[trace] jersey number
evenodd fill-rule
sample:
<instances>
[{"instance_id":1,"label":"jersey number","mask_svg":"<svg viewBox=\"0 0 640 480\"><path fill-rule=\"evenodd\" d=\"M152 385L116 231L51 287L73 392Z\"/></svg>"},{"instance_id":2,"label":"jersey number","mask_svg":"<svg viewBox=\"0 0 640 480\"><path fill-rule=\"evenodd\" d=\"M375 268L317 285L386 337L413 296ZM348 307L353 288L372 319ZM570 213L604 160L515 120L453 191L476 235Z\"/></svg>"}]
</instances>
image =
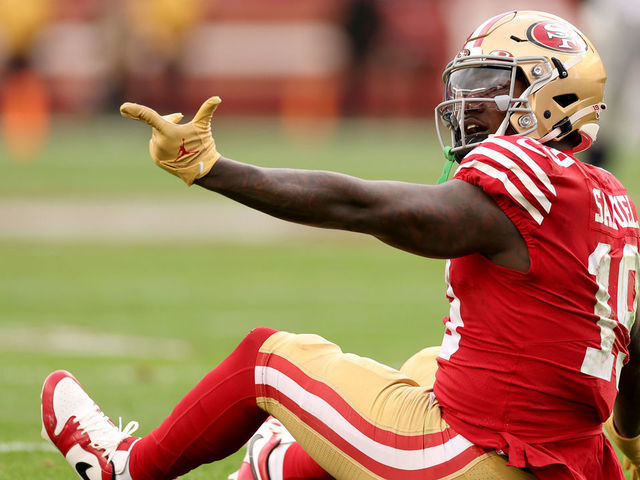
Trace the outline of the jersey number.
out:
<instances>
[{"instance_id":1,"label":"jersey number","mask_svg":"<svg viewBox=\"0 0 640 480\"><path fill-rule=\"evenodd\" d=\"M598 286L594 312L600 319L596 322L600 328L600 334L601 340L599 349L587 347L581 369L582 373L609 381L611 380L612 370L615 362L617 385L625 358L625 354L621 353L616 356L612 352L615 339L615 328L619 322L630 332L636 317L636 305L638 297L640 278L637 273L640 268L640 257L637 247L628 244L624 246L623 253L618 269L617 284L617 296L615 304L615 314L609 303L610 297L609 281L611 264L610 245L605 243L599 243L589 258L588 266L590 274L594 275ZM630 278L633 282L632 301L629 302L629 290Z\"/></svg>"}]
</instances>

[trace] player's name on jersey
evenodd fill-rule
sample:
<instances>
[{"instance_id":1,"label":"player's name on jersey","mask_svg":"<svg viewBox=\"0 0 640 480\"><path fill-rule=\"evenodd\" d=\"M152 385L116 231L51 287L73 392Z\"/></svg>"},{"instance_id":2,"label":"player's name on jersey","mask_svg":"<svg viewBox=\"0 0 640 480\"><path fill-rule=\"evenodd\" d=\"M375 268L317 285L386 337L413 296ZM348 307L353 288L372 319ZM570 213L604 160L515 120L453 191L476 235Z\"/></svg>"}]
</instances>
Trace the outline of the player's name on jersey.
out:
<instances>
[{"instance_id":1,"label":"player's name on jersey","mask_svg":"<svg viewBox=\"0 0 640 480\"><path fill-rule=\"evenodd\" d=\"M639 228L638 218L634 218L634 211L628 195L614 195L601 192L598 188L593 188L593 193L597 210L594 217L595 222L602 224L615 230L623 228Z\"/></svg>"}]
</instances>

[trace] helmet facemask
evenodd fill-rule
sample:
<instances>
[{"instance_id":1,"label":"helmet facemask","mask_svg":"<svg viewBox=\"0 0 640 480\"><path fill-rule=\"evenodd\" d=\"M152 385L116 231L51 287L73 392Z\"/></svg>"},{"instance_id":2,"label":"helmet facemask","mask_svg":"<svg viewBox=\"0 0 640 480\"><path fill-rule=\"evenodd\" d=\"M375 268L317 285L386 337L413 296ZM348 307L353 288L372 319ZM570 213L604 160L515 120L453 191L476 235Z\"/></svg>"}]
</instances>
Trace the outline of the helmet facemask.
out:
<instances>
[{"instance_id":1,"label":"helmet facemask","mask_svg":"<svg viewBox=\"0 0 640 480\"><path fill-rule=\"evenodd\" d=\"M445 86L444 101L436 107L436 127L441 145L445 149L441 126L446 126L451 132L451 152L458 162L472 149L490 136L514 134L525 135L537 130L537 120L532 110L529 100L529 94L534 91L551 78L552 69L547 60L541 57L513 58L496 55L471 55L457 58L448 65L443 75ZM522 71L522 63L538 65L539 77L530 85ZM517 128L513 128L511 120L515 113L518 118Z\"/></svg>"}]
</instances>

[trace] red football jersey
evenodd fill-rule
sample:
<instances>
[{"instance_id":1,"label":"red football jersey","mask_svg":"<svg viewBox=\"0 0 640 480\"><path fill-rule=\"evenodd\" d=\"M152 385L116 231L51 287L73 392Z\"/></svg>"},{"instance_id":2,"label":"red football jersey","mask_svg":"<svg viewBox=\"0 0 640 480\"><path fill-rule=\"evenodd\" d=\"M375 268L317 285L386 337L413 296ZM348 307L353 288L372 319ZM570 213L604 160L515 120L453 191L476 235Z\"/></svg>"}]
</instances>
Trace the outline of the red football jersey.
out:
<instances>
[{"instance_id":1,"label":"red football jersey","mask_svg":"<svg viewBox=\"0 0 640 480\"><path fill-rule=\"evenodd\" d=\"M446 328L440 355L435 390L446 421L475 444L502 449L509 454L511 464L521 467L563 463L580 478L586 470L599 473L591 478L618 478L616 466L601 466L612 461L612 450L607 441L600 459L586 460L574 444L570 449L575 455L563 454L562 443L589 437L592 446L602 434L601 424L610 416L616 395L619 373L628 356L629 333L637 312L640 266L638 217L634 206L622 184L607 171L581 162L525 136L490 137L464 158L454 177L479 187L495 201L516 226L529 247L530 269L525 273L498 266L479 253L447 261L446 276L451 315L444 319Z\"/></svg>"}]
</instances>

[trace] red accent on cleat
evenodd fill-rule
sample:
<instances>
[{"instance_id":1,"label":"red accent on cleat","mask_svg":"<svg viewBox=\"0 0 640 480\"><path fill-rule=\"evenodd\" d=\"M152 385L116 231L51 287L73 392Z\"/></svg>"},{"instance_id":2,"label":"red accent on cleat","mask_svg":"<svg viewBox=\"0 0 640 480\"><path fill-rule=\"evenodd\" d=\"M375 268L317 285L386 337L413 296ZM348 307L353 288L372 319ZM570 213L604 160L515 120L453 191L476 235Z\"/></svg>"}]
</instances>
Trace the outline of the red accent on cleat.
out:
<instances>
[{"instance_id":1,"label":"red accent on cleat","mask_svg":"<svg viewBox=\"0 0 640 480\"><path fill-rule=\"evenodd\" d=\"M273 417L269 417L258 430L250 440L247 445L247 453L240 468L236 473L231 475L228 479L235 480L273 480L269 470L269 458L276 448L280 445L290 445L295 441L291 435L281 423Z\"/></svg>"},{"instance_id":2,"label":"red accent on cleat","mask_svg":"<svg viewBox=\"0 0 640 480\"><path fill-rule=\"evenodd\" d=\"M123 429L114 425L90 398L73 375L66 371L60 370L49 375L44 382L41 396L42 436L56 446L65 458L69 462L82 480L131 480L128 470L128 459L131 448L139 438L130 436L138 427L137 422L131 422Z\"/></svg>"}]
</instances>

